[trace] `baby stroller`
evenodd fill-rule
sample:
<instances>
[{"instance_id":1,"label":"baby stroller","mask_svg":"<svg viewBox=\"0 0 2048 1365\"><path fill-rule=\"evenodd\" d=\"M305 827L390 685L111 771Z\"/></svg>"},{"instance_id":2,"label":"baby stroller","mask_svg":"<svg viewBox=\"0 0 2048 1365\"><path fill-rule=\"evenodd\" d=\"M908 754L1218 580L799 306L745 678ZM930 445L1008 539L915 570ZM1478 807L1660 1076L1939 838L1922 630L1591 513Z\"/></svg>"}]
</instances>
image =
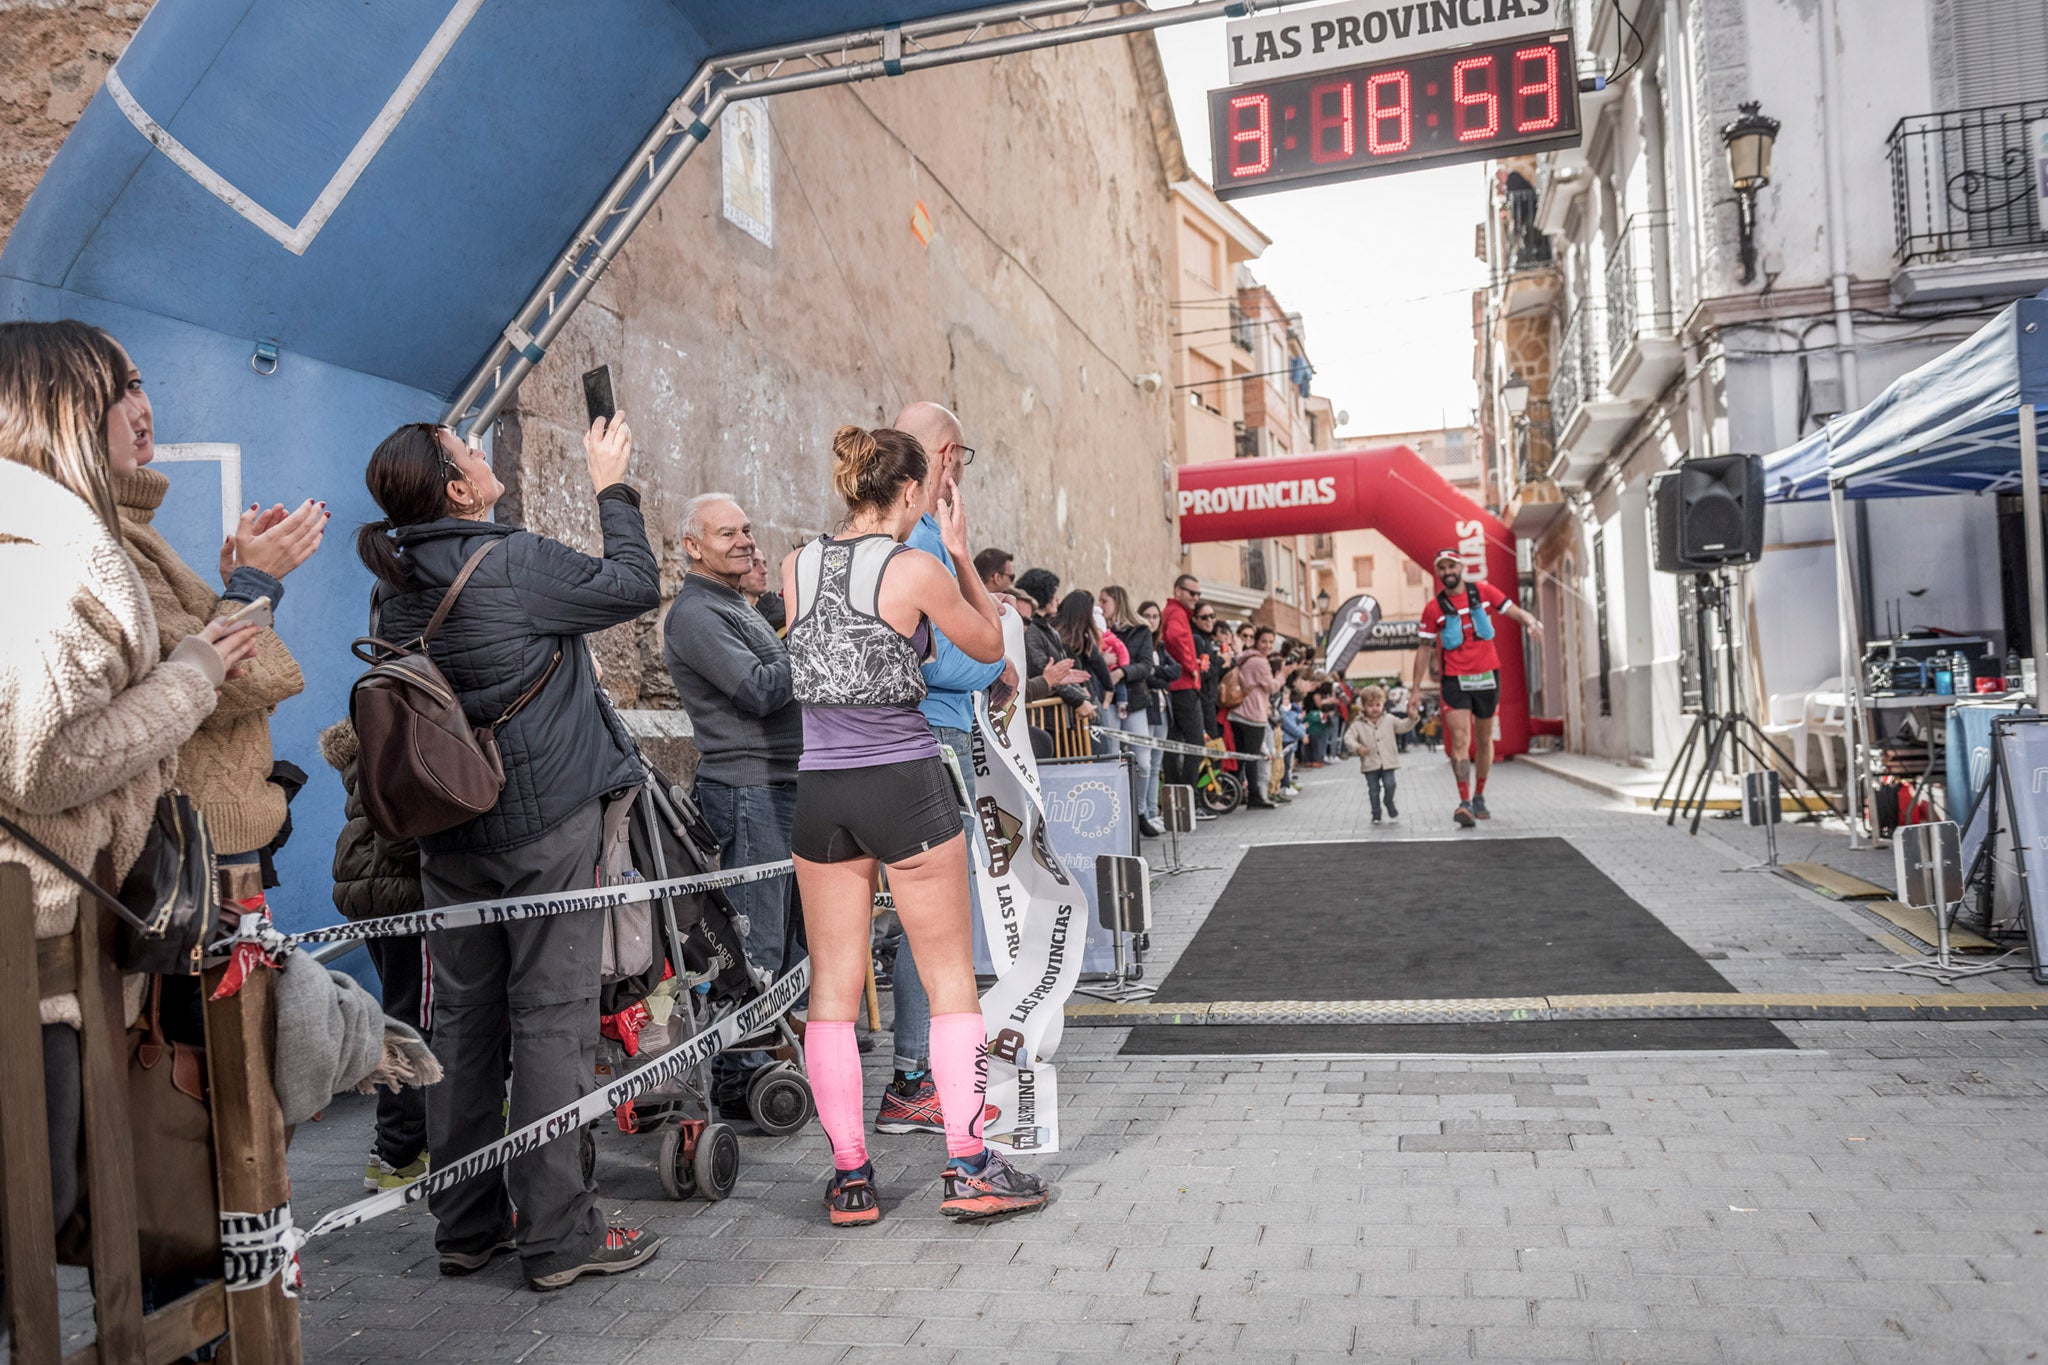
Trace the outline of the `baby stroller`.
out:
<instances>
[{"instance_id":1,"label":"baby stroller","mask_svg":"<svg viewBox=\"0 0 2048 1365\"><path fill-rule=\"evenodd\" d=\"M745 962L741 919L721 889L660 897L637 908L650 912L638 918L615 915L606 957L624 969L608 975L601 992L600 1080L628 1072L696 1035L717 1019L757 998L770 982ZM668 1197L723 1199L735 1188L740 1170L737 1132L715 1114L709 1057L674 1079L618 1106L614 1117L622 1133L662 1133L657 1173ZM718 871L717 842L688 794L642 757L647 774L626 818L627 867L647 881ZM800 1042L785 1015L764 1033L740 1041L733 1051L781 1052L783 1057L756 1070L745 1099L752 1118L765 1133L780 1137L800 1130L816 1112L807 1078L794 1061ZM583 1147L586 1175L595 1164L595 1137L586 1130ZM631 941L644 930L648 942Z\"/></svg>"}]
</instances>

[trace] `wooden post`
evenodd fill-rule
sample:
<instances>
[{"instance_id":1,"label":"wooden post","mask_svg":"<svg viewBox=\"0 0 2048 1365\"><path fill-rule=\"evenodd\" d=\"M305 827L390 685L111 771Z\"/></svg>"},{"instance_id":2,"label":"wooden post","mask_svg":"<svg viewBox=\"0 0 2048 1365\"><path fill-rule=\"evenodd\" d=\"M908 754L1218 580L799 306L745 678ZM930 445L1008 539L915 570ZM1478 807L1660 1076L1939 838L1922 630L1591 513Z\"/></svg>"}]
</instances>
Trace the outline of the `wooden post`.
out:
<instances>
[{"instance_id":1,"label":"wooden post","mask_svg":"<svg viewBox=\"0 0 2048 1365\"><path fill-rule=\"evenodd\" d=\"M111 912L94 900L81 898L75 936L78 947L78 997L81 1016L81 1084L86 1134L83 1180L91 1202L93 1286L99 1358L105 1362L145 1359L133 1135L129 1120L125 1005L121 974L111 953ZM115 884L103 854L97 878L103 886Z\"/></svg>"},{"instance_id":2,"label":"wooden post","mask_svg":"<svg viewBox=\"0 0 2048 1365\"><path fill-rule=\"evenodd\" d=\"M274 974L259 965L234 996L216 1001L211 998L226 970L220 966L205 972L205 1016L216 1166L222 1211L258 1215L289 1206L290 1185L286 1161L286 1134L272 1084ZM270 1365L300 1360L301 1348L297 1297L288 1290L293 1268L289 1268L264 1284L226 1294L229 1336L222 1358L234 1365Z\"/></svg>"},{"instance_id":3,"label":"wooden post","mask_svg":"<svg viewBox=\"0 0 2048 1365\"><path fill-rule=\"evenodd\" d=\"M0 1094L7 1098L0 1106L0 1265L5 1267L6 1318L12 1330L14 1359L32 1365L58 1361L61 1351L50 1170L39 1008L40 995L33 894L27 867L14 863L0 864Z\"/></svg>"}]
</instances>

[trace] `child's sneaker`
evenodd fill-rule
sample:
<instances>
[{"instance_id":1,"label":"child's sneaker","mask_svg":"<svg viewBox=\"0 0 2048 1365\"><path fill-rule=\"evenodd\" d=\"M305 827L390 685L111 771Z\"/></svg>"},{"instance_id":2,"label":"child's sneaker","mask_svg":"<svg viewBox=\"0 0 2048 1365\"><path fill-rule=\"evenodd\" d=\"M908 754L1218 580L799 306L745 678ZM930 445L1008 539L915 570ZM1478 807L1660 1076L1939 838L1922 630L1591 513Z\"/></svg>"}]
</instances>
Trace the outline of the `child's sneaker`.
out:
<instances>
[{"instance_id":1,"label":"child's sneaker","mask_svg":"<svg viewBox=\"0 0 2048 1365\"><path fill-rule=\"evenodd\" d=\"M429 1169L429 1156L424 1152L404 1166L394 1166L373 1153L365 1168L364 1187L369 1190L378 1191L398 1188L426 1175Z\"/></svg>"}]
</instances>

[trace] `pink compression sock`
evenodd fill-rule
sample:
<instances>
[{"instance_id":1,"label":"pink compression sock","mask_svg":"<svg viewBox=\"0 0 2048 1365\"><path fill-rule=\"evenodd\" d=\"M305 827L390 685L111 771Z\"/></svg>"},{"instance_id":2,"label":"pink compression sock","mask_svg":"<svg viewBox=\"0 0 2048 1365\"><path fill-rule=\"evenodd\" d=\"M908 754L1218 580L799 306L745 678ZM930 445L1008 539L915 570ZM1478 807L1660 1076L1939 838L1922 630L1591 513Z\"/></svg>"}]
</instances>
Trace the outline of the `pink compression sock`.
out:
<instances>
[{"instance_id":1,"label":"pink compression sock","mask_svg":"<svg viewBox=\"0 0 2048 1365\"><path fill-rule=\"evenodd\" d=\"M987 1084L986 1033L982 1014L965 1012L932 1016L930 1023L930 1048L933 1074L942 1110L949 1157L973 1157L985 1150L981 1134Z\"/></svg>"},{"instance_id":2,"label":"pink compression sock","mask_svg":"<svg viewBox=\"0 0 2048 1365\"><path fill-rule=\"evenodd\" d=\"M804 1062L820 1122L832 1143L835 1167L848 1172L862 1167L868 1160L864 1137L864 1103L862 1070L853 1021L809 1021L804 1034Z\"/></svg>"}]
</instances>

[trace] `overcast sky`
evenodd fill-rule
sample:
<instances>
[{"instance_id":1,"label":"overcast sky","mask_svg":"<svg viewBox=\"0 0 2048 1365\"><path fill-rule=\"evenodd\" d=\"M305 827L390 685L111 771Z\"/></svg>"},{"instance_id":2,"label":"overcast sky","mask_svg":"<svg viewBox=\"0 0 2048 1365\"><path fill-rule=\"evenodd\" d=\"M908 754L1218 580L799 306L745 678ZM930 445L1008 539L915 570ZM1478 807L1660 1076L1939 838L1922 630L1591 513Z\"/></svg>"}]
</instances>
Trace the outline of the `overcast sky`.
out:
<instances>
[{"instance_id":1,"label":"overcast sky","mask_svg":"<svg viewBox=\"0 0 2048 1365\"><path fill-rule=\"evenodd\" d=\"M1316 391L1350 414L1346 434L1401 431L1469 422L1474 400L1469 290L1484 284L1486 268L1473 254L1474 227L1486 213L1486 163L1471 164L1284 191L1232 201L1274 243L1251 268L1288 310L1302 313ZM1205 93L1226 83L1225 21L1217 19L1157 30L1189 165L1212 181Z\"/></svg>"}]
</instances>

